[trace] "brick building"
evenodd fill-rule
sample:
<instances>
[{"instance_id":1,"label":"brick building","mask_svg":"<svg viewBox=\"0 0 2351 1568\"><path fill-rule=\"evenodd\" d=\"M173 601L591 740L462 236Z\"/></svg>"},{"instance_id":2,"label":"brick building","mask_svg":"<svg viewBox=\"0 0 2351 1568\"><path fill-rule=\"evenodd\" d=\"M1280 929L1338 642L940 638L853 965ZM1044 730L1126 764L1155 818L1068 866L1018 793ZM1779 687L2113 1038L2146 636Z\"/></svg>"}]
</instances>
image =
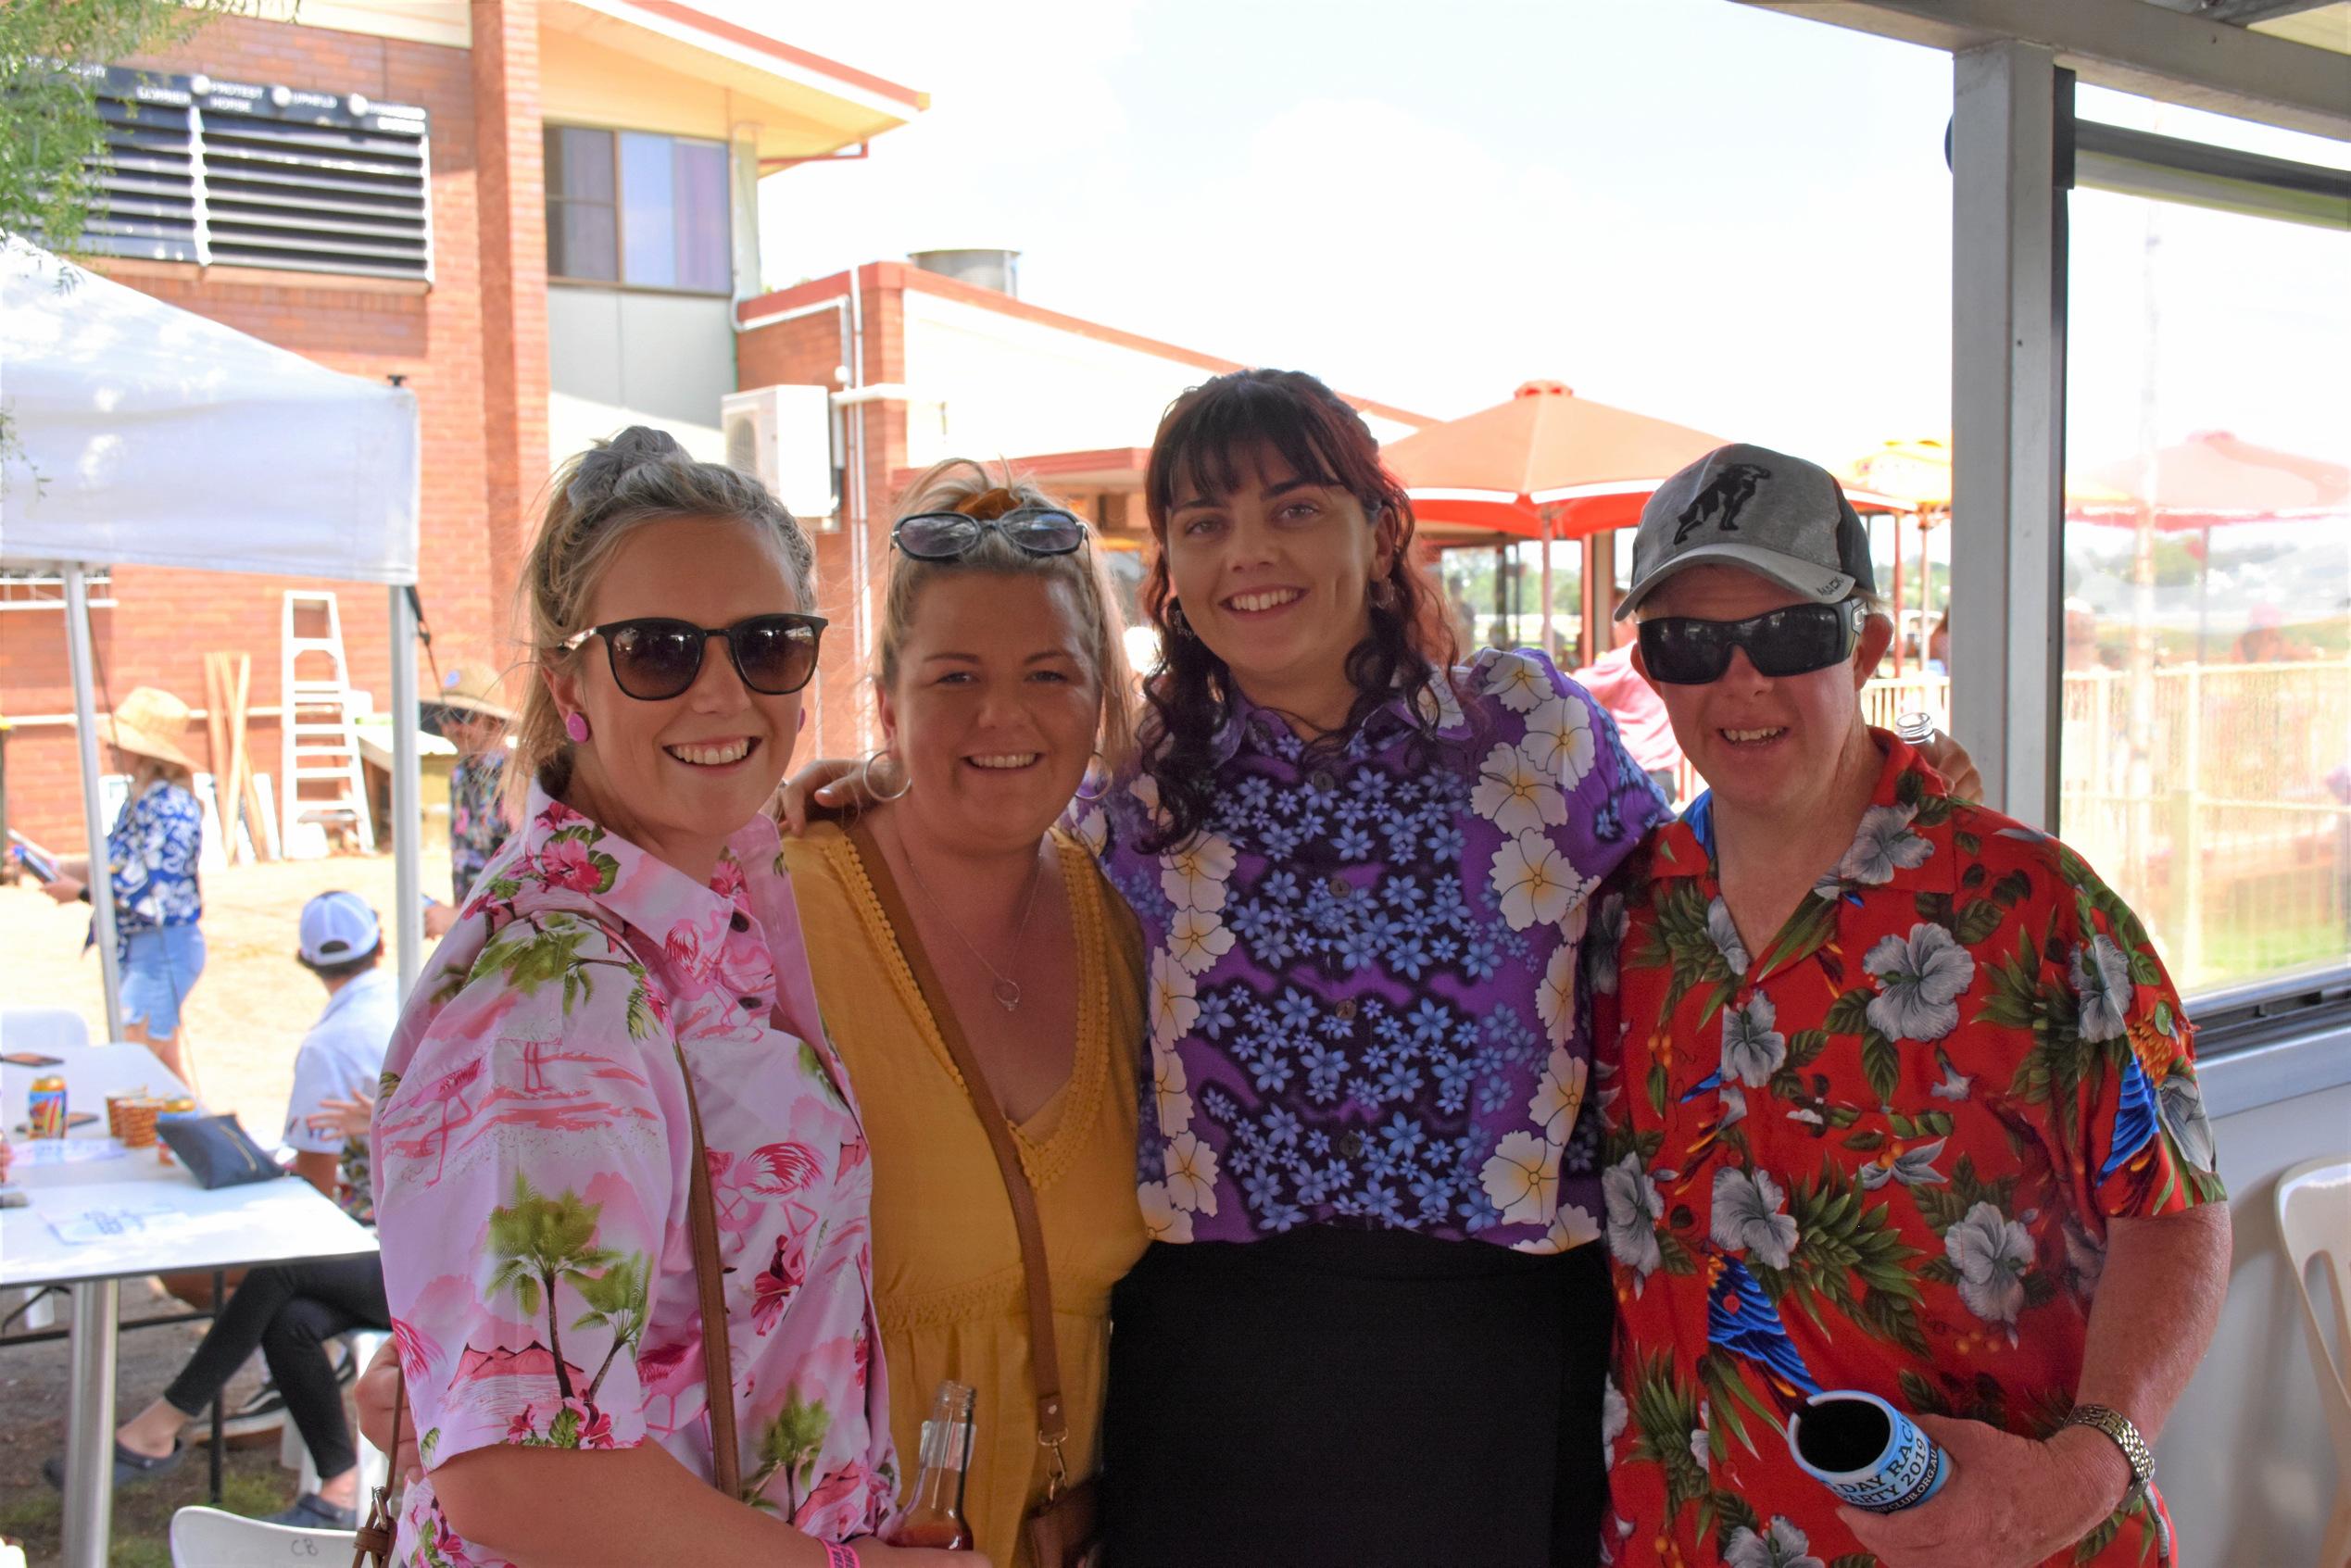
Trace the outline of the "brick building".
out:
<instances>
[{"instance_id":1,"label":"brick building","mask_svg":"<svg viewBox=\"0 0 2351 1568\"><path fill-rule=\"evenodd\" d=\"M701 455L719 455L719 401L735 386L733 305L759 290L756 185L761 175L859 145L922 110L923 94L668 0L484 0L424 6L387 0L302 0L294 19L222 18L166 56L122 62L99 83L113 151L107 210L82 241L100 270L158 297L354 375L400 377L417 396L422 436L421 596L440 660L499 659L516 572L551 458L634 419L667 425ZM254 659L252 747L264 771L275 771L282 590L337 585L125 567L94 588L95 651L109 693L158 684L200 706L205 652L245 652ZM57 847L82 837L66 642L54 584L19 574L0 581L0 695L9 823ZM340 605L353 682L382 703L389 690L383 596L344 593ZM253 483L268 484L269 453L254 452Z\"/></svg>"},{"instance_id":2,"label":"brick building","mask_svg":"<svg viewBox=\"0 0 2351 1568\"><path fill-rule=\"evenodd\" d=\"M824 755L861 755L876 744L871 695L861 682L886 572L893 500L911 478L946 457L1010 461L1088 516L1131 602L1148 528L1139 495L1148 445L1167 405L1187 387L1242 365L1020 300L1012 252L924 252L916 263L877 262L743 302L736 308L738 375L743 388L820 385L829 394L841 476L836 510L813 522L821 603L832 621L807 746ZM1435 421L1427 416L1352 396L1383 443Z\"/></svg>"}]
</instances>

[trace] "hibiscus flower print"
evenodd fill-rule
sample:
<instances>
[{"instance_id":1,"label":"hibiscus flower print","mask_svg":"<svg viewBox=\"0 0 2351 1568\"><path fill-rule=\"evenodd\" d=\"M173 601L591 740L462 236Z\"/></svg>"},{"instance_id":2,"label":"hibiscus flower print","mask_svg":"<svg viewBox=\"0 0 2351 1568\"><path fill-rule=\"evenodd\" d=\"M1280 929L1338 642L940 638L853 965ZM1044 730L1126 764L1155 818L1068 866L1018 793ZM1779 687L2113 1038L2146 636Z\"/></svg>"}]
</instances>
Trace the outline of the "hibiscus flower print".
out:
<instances>
[{"instance_id":1,"label":"hibiscus flower print","mask_svg":"<svg viewBox=\"0 0 2351 1568\"><path fill-rule=\"evenodd\" d=\"M1706 928L1709 938L1722 956L1730 972L1735 975L1743 975L1749 967L1750 958L1725 900L1716 897L1709 903L1706 919Z\"/></svg>"},{"instance_id":2,"label":"hibiscus flower print","mask_svg":"<svg viewBox=\"0 0 2351 1568\"><path fill-rule=\"evenodd\" d=\"M787 1303L805 1281L808 1265L803 1236L789 1232L777 1237L770 1263L754 1278L753 1322L756 1335L764 1336L773 1329L781 1319Z\"/></svg>"},{"instance_id":3,"label":"hibiscus flower print","mask_svg":"<svg viewBox=\"0 0 2351 1568\"><path fill-rule=\"evenodd\" d=\"M1188 1131L1171 1138L1165 1146L1163 1166L1169 1200L1176 1209L1213 1216L1217 1213L1218 1159L1215 1148Z\"/></svg>"},{"instance_id":4,"label":"hibiscus flower print","mask_svg":"<svg viewBox=\"0 0 2351 1568\"><path fill-rule=\"evenodd\" d=\"M2025 1299L2024 1275L2034 1259L2031 1238L2022 1223L2006 1218L1992 1203L1980 1201L1944 1236L1946 1255L1958 1273L1957 1289L1967 1307L1980 1320L2007 1326L2011 1334Z\"/></svg>"},{"instance_id":5,"label":"hibiscus flower print","mask_svg":"<svg viewBox=\"0 0 2351 1568\"><path fill-rule=\"evenodd\" d=\"M2093 935L2088 944L2077 946L2070 961L2071 983L2079 1002L2078 1031L2083 1041L2100 1042L2122 1036L2135 991L2129 958L2113 939L2101 933Z\"/></svg>"},{"instance_id":6,"label":"hibiscus flower print","mask_svg":"<svg viewBox=\"0 0 2351 1568\"><path fill-rule=\"evenodd\" d=\"M1566 803L1561 791L1516 747L1500 743L1492 747L1481 768L1480 778L1472 794L1472 808L1510 835L1566 822Z\"/></svg>"},{"instance_id":7,"label":"hibiscus flower print","mask_svg":"<svg viewBox=\"0 0 2351 1568\"><path fill-rule=\"evenodd\" d=\"M1628 1404L1610 1374L1605 1379L1603 1388L1602 1434L1603 1449L1611 1449L1630 1424Z\"/></svg>"},{"instance_id":8,"label":"hibiscus flower print","mask_svg":"<svg viewBox=\"0 0 2351 1568\"><path fill-rule=\"evenodd\" d=\"M1908 806L1871 806L1866 810L1856 836L1830 875L1837 881L1849 885L1874 886L1890 882L1897 869L1916 869L1933 855L1933 844L1910 830L1916 809Z\"/></svg>"},{"instance_id":9,"label":"hibiscus flower print","mask_svg":"<svg viewBox=\"0 0 2351 1568\"><path fill-rule=\"evenodd\" d=\"M1554 695L1530 713L1519 748L1528 762L1544 777L1557 782L1563 788L1573 790L1590 771L1596 757L1596 738L1591 728L1590 709L1585 704Z\"/></svg>"},{"instance_id":10,"label":"hibiscus flower print","mask_svg":"<svg viewBox=\"0 0 2351 1568\"><path fill-rule=\"evenodd\" d=\"M1959 1023L1958 999L1973 984L1976 972L1975 958L1942 926L1919 922L1913 925L1907 938L1891 935L1880 939L1864 958L1864 970L1878 979L1881 991L1864 1009L1868 1022L1890 1040L1937 1041L1949 1035Z\"/></svg>"},{"instance_id":11,"label":"hibiscus flower print","mask_svg":"<svg viewBox=\"0 0 2351 1568\"><path fill-rule=\"evenodd\" d=\"M1512 1132L1502 1138L1481 1171L1481 1182L1490 1201L1497 1208L1502 1223L1550 1223L1557 1202L1559 1148L1528 1133Z\"/></svg>"},{"instance_id":12,"label":"hibiscus flower print","mask_svg":"<svg viewBox=\"0 0 2351 1568\"><path fill-rule=\"evenodd\" d=\"M1171 922L1168 936L1168 951L1177 964L1188 974L1198 975L1214 965L1234 946L1234 935L1215 913L1193 909L1177 909Z\"/></svg>"},{"instance_id":13,"label":"hibiscus flower print","mask_svg":"<svg viewBox=\"0 0 2351 1568\"><path fill-rule=\"evenodd\" d=\"M1190 1212L1175 1205L1167 1184L1163 1182L1139 1184L1138 1190L1138 1199L1149 1240L1188 1244L1193 1239L1192 1216Z\"/></svg>"},{"instance_id":14,"label":"hibiscus flower print","mask_svg":"<svg viewBox=\"0 0 2351 1568\"><path fill-rule=\"evenodd\" d=\"M1553 694L1548 678L1536 661L1513 654L1502 654L1492 659L1484 691L1512 711L1522 714L1530 713Z\"/></svg>"},{"instance_id":15,"label":"hibiscus flower print","mask_svg":"<svg viewBox=\"0 0 2351 1568\"><path fill-rule=\"evenodd\" d=\"M1793 1217L1784 1212L1785 1192L1767 1172L1725 1167L1716 1170L1713 1185L1710 1236L1716 1245L1734 1252L1742 1251L1775 1269L1786 1270L1799 1239L1799 1228Z\"/></svg>"},{"instance_id":16,"label":"hibiscus flower print","mask_svg":"<svg viewBox=\"0 0 2351 1568\"><path fill-rule=\"evenodd\" d=\"M1727 1568L1825 1568L1822 1560L1809 1551L1808 1536L1783 1516L1774 1516L1762 1535L1744 1525L1734 1527L1723 1547L1722 1560Z\"/></svg>"},{"instance_id":17,"label":"hibiscus flower print","mask_svg":"<svg viewBox=\"0 0 2351 1568\"><path fill-rule=\"evenodd\" d=\"M1560 920L1597 885L1596 880L1580 877L1549 837L1540 832L1527 831L1503 843L1495 853L1490 867L1492 884L1500 897L1503 920L1515 931L1524 931L1536 924Z\"/></svg>"},{"instance_id":18,"label":"hibiscus flower print","mask_svg":"<svg viewBox=\"0 0 2351 1568\"><path fill-rule=\"evenodd\" d=\"M600 892L603 883L603 872L592 862L586 842L576 838L564 837L549 840L537 857L541 879L548 885L585 893Z\"/></svg>"},{"instance_id":19,"label":"hibiscus flower print","mask_svg":"<svg viewBox=\"0 0 2351 1568\"><path fill-rule=\"evenodd\" d=\"M1630 1153L1603 1173L1603 1190L1607 1213L1606 1233L1612 1259L1633 1269L1643 1281L1662 1264L1662 1255L1654 1229L1664 1211L1663 1200L1653 1178L1642 1169L1637 1153Z\"/></svg>"},{"instance_id":20,"label":"hibiscus flower print","mask_svg":"<svg viewBox=\"0 0 2351 1568\"><path fill-rule=\"evenodd\" d=\"M2200 1086L2193 1073L2181 1071L2167 1074L2157 1090L2156 1102L2159 1120L2171 1135L2190 1164L2198 1170L2209 1173L2217 1171L2217 1150L2211 1126L2202 1100Z\"/></svg>"},{"instance_id":21,"label":"hibiscus flower print","mask_svg":"<svg viewBox=\"0 0 2351 1568\"><path fill-rule=\"evenodd\" d=\"M1766 1085L1786 1060L1787 1046L1784 1035L1776 1030L1776 1006L1766 993L1759 990L1742 1006L1724 1009L1723 1016L1721 1077L1756 1089Z\"/></svg>"}]
</instances>

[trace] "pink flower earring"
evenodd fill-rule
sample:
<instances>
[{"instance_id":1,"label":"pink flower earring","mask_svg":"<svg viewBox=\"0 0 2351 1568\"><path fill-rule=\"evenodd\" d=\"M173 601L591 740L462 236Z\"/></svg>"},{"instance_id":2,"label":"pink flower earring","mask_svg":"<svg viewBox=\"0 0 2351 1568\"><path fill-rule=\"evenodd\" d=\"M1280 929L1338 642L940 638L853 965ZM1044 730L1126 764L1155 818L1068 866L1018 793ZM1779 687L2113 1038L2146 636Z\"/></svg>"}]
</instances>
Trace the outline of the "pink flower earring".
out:
<instances>
[{"instance_id":1,"label":"pink flower earring","mask_svg":"<svg viewBox=\"0 0 2351 1568\"><path fill-rule=\"evenodd\" d=\"M565 715L563 722L564 733L573 744L585 744L589 740L591 732L589 724L583 712L574 711Z\"/></svg>"}]
</instances>

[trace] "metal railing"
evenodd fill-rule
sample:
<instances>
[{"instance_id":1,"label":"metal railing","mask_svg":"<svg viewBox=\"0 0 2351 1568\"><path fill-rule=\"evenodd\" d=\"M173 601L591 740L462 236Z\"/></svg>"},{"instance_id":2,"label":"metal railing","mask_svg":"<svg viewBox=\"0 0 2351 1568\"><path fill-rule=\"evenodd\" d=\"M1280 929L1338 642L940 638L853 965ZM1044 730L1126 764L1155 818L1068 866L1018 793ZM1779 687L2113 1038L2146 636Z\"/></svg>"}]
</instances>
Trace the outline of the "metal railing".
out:
<instances>
[{"instance_id":1,"label":"metal railing","mask_svg":"<svg viewBox=\"0 0 2351 1568\"><path fill-rule=\"evenodd\" d=\"M2060 834L2141 916L2181 991L2203 991L2303 969L2351 961L2351 659L2252 665L2211 664L2157 668L2137 682L2130 671L2068 671L2062 682ZM1872 680L1862 694L1867 721L1889 729L1902 713L1922 709L1948 727L1949 678L1915 673ZM1685 761L1679 771L1683 801L1704 785Z\"/></svg>"}]
</instances>

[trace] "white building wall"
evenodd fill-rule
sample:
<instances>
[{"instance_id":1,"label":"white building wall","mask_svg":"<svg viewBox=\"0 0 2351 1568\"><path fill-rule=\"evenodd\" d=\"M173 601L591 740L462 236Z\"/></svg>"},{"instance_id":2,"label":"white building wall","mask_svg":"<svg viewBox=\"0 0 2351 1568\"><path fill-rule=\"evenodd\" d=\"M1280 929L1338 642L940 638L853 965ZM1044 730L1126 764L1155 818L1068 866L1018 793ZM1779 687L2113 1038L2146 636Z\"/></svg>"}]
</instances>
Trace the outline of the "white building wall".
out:
<instances>
[{"instance_id":1,"label":"white building wall","mask_svg":"<svg viewBox=\"0 0 2351 1568\"><path fill-rule=\"evenodd\" d=\"M950 456L989 458L1089 449L1147 446L1167 405L1185 390L1216 373L1201 367L909 287L904 297L905 383L909 392L909 464L919 469ZM1382 442L1411 432L1412 426L1371 417L1371 431Z\"/></svg>"}]
</instances>

